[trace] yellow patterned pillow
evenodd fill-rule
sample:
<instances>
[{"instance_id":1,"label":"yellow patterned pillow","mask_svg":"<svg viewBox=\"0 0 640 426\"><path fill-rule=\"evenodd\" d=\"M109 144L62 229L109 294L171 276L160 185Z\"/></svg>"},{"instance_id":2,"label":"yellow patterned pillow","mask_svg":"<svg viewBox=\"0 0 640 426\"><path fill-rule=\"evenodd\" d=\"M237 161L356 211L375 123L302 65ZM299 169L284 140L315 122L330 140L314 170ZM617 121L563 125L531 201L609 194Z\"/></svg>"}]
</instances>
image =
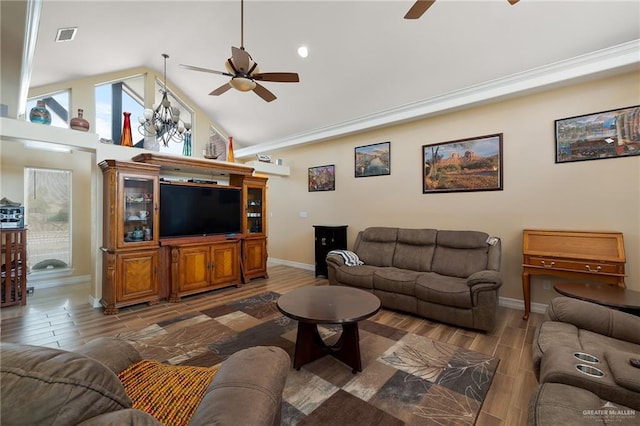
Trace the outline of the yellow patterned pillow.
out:
<instances>
[{"instance_id":1,"label":"yellow patterned pillow","mask_svg":"<svg viewBox=\"0 0 640 426\"><path fill-rule=\"evenodd\" d=\"M177 366L164 364L156 361L144 360L130 366L118 374L126 392L133 402L133 407L146 412L164 424L174 426L187 425L200 402L218 369L218 366L210 367Z\"/></svg>"}]
</instances>

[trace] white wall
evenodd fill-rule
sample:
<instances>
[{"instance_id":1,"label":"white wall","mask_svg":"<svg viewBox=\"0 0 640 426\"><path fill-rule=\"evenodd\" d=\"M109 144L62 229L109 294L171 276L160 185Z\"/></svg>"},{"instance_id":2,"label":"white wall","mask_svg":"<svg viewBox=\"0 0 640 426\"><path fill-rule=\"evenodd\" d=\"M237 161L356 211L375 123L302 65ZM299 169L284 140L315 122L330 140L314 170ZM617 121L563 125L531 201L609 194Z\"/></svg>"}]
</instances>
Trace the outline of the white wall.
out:
<instances>
[{"instance_id":1,"label":"white wall","mask_svg":"<svg viewBox=\"0 0 640 426\"><path fill-rule=\"evenodd\" d=\"M588 83L580 84L377 130L272 153L274 157L282 158L291 169L290 177L271 176L269 180L269 257L309 265L314 265L313 225L348 225L349 248L358 231L370 226L391 226L481 230L502 238L504 283L500 296L521 300L522 229L541 228L572 230L612 230L624 233L627 261L627 287L640 291L640 156L614 159L555 164L554 120L639 104L640 73L632 73ZM442 142L503 132L504 191L422 194L422 146ZM354 147L385 141L391 141L391 175L354 179ZM336 190L327 192L307 192L308 167L336 164ZM542 290L541 277L532 277L532 301L544 303L555 294L553 290ZM300 218L299 212L308 212L308 218Z\"/></svg>"}]
</instances>

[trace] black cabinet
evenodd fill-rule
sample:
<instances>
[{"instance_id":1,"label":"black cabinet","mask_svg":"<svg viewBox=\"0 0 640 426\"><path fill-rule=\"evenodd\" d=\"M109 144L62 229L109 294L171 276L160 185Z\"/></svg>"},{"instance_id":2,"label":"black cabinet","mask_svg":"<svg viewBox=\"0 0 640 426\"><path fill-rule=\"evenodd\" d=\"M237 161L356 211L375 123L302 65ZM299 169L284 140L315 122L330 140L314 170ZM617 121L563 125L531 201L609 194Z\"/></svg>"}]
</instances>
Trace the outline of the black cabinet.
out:
<instances>
[{"instance_id":1,"label":"black cabinet","mask_svg":"<svg viewBox=\"0 0 640 426\"><path fill-rule=\"evenodd\" d=\"M328 275L326 261L326 256L329 251L341 249L346 250L347 248L347 225L333 226L312 225L315 229L315 275L316 277L320 275L327 277Z\"/></svg>"}]
</instances>

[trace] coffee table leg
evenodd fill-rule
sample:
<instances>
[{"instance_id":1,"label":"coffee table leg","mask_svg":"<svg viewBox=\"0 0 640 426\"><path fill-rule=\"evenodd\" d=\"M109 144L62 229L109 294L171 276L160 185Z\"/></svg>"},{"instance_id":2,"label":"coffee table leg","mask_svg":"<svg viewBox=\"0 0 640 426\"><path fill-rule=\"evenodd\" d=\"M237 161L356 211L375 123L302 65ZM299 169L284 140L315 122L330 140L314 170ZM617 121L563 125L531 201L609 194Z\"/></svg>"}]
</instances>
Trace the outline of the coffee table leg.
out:
<instances>
[{"instance_id":1,"label":"coffee table leg","mask_svg":"<svg viewBox=\"0 0 640 426\"><path fill-rule=\"evenodd\" d=\"M343 330L342 334L338 341L330 348L330 352L333 356L352 368L353 373L361 372L362 368L359 344L359 333L357 323L346 323L342 325Z\"/></svg>"},{"instance_id":2,"label":"coffee table leg","mask_svg":"<svg viewBox=\"0 0 640 426\"><path fill-rule=\"evenodd\" d=\"M327 354L327 348L319 333L316 325L300 322L298 322L298 326L294 359L294 367L297 371L304 365L317 359Z\"/></svg>"}]
</instances>

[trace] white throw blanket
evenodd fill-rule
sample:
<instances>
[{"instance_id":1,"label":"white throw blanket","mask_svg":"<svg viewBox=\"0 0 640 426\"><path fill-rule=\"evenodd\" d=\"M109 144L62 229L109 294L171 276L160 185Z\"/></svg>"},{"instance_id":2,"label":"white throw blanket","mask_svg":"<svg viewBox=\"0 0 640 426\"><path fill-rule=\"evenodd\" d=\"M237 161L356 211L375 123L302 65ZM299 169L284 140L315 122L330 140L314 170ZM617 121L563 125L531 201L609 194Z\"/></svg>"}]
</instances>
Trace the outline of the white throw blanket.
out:
<instances>
[{"instance_id":1,"label":"white throw blanket","mask_svg":"<svg viewBox=\"0 0 640 426\"><path fill-rule=\"evenodd\" d=\"M350 266L355 266L365 264L359 258L357 254L351 251L345 250L333 250L328 253L328 255L334 254L339 255L344 259L345 265Z\"/></svg>"}]
</instances>

